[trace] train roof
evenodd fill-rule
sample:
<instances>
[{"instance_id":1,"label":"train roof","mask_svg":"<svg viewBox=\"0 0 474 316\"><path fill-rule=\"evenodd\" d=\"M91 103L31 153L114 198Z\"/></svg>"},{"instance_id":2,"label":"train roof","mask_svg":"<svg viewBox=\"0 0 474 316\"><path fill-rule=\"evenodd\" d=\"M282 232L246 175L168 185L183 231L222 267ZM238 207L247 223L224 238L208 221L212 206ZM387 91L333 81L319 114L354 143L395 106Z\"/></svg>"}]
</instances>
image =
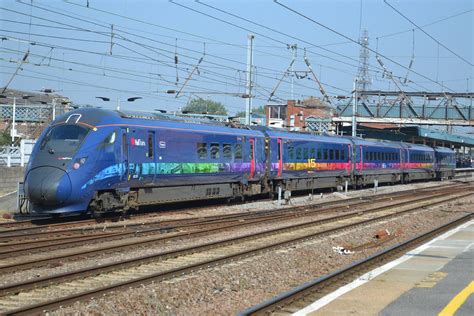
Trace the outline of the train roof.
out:
<instances>
[{"instance_id":1,"label":"train roof","mask_svg":"<svg viewBox=\"0 0 474 316\"><path fill-rule=\"evenodd\" d=\"M294 132L280 131L269 129L267 129L266 132L270 137L275 138L280 138L296 140L318 141L321 142L328 142L344 144L352 144L350 139L338 136L322 135L318 135L306 133L302 133Z\"/></svg>"},{"instance_id":2,"label":"train roof","mask_svg":"<svg viewBox=\"0 0 474 316\"><path fill-rule=\"evenodd\" d=\"M445 153L455 154L455 153L452 149L444 147L438 146L434 148L436 152Z\"/></svg>"},{"instance_id":3,"label":"train roof","mask_svg":"<svg viewBox=\"0 0 474 316\"><path fill-rule=\"evenodd\" d=\"M188 130L197 132L229 134L251 137L265 137L260 131L243 128L235 128L205 120L198 120L188 121L184 119L175 118L158 113L151 113L131 112L134 113L92 108L82 108L67 113L54 121L55 124L68 122L71 117L75 122L79 117L79 122L97 128L113 126L134 127L163 128L179 130Z\"/></svg>"},{"instance_id":4,"label":"train roof","mask_svg":"<svg viewBox=\"0 0 474 316\"><path fill-rule=\"evenodd\" d=\"M394 148L399 148L403 147L401 142L397 142L380 140L368 140L357 137L353 137L351 138L355 145L370 146L380 146Z\"/></svg>"},{"instance_id":5,"label":"train roof","mask_svg":"<svg viewBox=\"0 0 474 316\"><path fill-rule=\"evenodd\" d=\"M426 145L420 144L403 143L403 146L411 150L420 150L433 152L435 150L431 147Z\"/></svg>"}]
</instances>

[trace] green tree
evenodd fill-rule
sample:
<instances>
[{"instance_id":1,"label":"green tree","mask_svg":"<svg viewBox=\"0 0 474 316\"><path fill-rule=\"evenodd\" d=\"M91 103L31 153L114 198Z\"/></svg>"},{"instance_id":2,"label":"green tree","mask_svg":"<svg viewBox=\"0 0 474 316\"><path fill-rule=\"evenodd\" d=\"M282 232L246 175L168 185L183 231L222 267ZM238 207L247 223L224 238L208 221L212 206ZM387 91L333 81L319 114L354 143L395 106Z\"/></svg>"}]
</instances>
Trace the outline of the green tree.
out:
<instances>
[{"instance_id":1,"label":"green tree","mask_svg":"<svg viewBox=\"0 0 474 316\"><path fill-rule=\"evenodd\" d=\"M252 109L252 113L265 114L265 110L264 106L259 106L261 107L254 108ZM235 116L240 117L245 117L245 111L238 111Z\"/></svg>"},{"instance_id":2,"label":"green tree","mask_svg":"<svg viewBox=\"0 0 474 316\"><path fill-rule=\"evenodd\" d=\"M0 132L0 146L6 146L10 145L11 141L11 137L9 131L10 130L5 129L5 130Z\"/></svg>"},{"instance_id":3,"label":"green tree","mask_svg":"<svg viewBox=\"0 0 474 316\"><path fill-rule=\"evenodd\" d=\"M210 100L199 99L195 99L190 102L189 102L187 106L183 108L182 112L186 111L192 113L199 113L219 115L227 115L227 109L222 103Z\"/></svg>"}]
</instances>

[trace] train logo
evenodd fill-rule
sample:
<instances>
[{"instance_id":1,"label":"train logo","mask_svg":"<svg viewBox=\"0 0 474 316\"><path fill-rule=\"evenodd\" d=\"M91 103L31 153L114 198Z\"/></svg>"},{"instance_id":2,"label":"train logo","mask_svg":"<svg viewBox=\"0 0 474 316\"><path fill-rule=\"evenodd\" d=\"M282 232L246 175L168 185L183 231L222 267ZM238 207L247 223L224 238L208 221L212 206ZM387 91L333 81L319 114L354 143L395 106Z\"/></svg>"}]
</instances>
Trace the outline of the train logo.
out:
<instances>
[{"instance_id":1,"label":"train logo","mask_svg":"<svg viewBox=\"0 0 474 316\"><path fill-rule=\"evenodd\" d=\"M146 146L146 144L144 140L137 138L133 138L132 136L131 141L131 145L134 146L138 146L142 147Z\"/></svg>"}]
</instances>

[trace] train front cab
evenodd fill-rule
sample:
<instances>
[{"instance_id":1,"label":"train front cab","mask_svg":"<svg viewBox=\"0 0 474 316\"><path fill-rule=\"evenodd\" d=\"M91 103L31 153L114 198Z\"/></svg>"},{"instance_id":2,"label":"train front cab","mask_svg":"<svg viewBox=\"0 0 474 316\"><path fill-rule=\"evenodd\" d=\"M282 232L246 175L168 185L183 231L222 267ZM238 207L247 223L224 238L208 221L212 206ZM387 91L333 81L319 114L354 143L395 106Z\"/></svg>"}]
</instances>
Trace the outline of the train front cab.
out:
<instances>
[{"instance_id":1,"label":"train front cab","mask_svg":"<svg viewBox=\"0 0 474 316\"><path fill-rule=\"evenodd\" d=\"M48 127L39 138L33 150L30 160L26 169L23 187L24 191L24 198L28 200L31 210L37 213L58 214L63 213L82 212L86 210L91 197L90 191L81 189L82 185L87 181L89 176L94 171L97 152L91 149L91 140L95 137L96 131L88 122L89 111L76 111L59 118Z\"/></svg>"}]
</instances>

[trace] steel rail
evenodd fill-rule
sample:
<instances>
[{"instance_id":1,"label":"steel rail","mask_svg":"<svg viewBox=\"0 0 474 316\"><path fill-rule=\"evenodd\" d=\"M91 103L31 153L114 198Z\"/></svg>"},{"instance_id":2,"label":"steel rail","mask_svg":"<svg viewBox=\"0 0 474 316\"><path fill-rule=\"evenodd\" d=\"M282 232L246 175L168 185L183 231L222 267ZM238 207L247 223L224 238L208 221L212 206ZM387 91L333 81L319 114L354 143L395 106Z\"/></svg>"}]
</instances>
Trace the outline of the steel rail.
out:
<instances>
[{"instance_id":1,"label":"steel rail","mask_svg":"<svg viewBox=\"0 0 474 316\"><path fill-rule=\"evenodd\" d=\"M8 222L0 223L0 236L7 233L23 231L36 230L65 226L75 226L85 224L101 224L102 222L92 219L83 219L85 217L79 215L74 216L70 216L57 219L51 218L43 218L28 220L24 220L13 222ZM413 191L422 191L427 189L440 188L445 188L462 185L459 183L451 183L447 185L442 184L426 188L417 189ZM376 195L382 197L386 195L395 194L402 194L407 192L405 191L394 192ZM135 219L140 219L140 217L147 217L151 214L148 213L143 215L130 215ZM330 201L328 202L319 203L322 205L330 205L341 201ZM104 218L103 221L112 221L117 220L117 216L112 218ZM345 199L348 201L360 199L359 197ZM82 219L78 222L77 219ZM23 228L22 226L27 226ZM8 229L1 229L6 228Z\"/></svg>"},{"instance_id":2,"label":"steel rail","mask_svg":"<svg viewBox=\"0 0 474 316\"><path fill-rule=\"evenodd\" d=\"M330 228L326 230L315 232L281 241L277 241L270 244L252 249L248 249L223 257L206 260L166 271L139 277L94 289L85 291L57 299L24 307L14 310L6 311L10 314L35 313L51 308L70 303L79 299L83 300L94 296L98 294L149 282L155 280L161 280L223 263L257 255L272 250L309 240L319 237L362 225L364 225L424 208L428 205L425 204L413 207L400 212L396 212L352 223L342 226ZM46 278L24 282L20 284L14 284L2 287L2 295L23 291L41 286L49 285L53 283L69 281L95 275L143 264L147 262L179 257L192 253L209 249L215 249L217 245L222 248L226 244L235 244L236 241L241 242L245 239L251 238L255 240L255 236L263 237L261 232L252 236L248 235L243 237L231 238L224 241L208 243L195 247L167 252L159 254L132 259L110 264L95 268L83 269L77 271L60 274ZM459 198L459 196L454 196L443 200L429 203L429 205L441 204L451 200ZM461 196L467 196L471 194L465 194Z\"/></svg>"},{"instance_id":3,"label":"steel rail","mask_svg":"<svg viewBox=\"0 0 474 316\"><path fill-rule=\"evenodd\" d=\"M168 235L155 237L150 239L127 242L119 245L105 246L94 249L90 249L61 255L51 255L46 258L34 259L22 262L18 262L0 266L0 273L4 273L42 266L60 261L62 262L67 259L81 258L103 253L132 248L141 247L159 242L168 241L173 239L193 236L194 237L208 234L214 232L218 232L230 228L240 226L245 226L250 224L250 222L238 222L240 223L230 225L226 227L220 227L194 232L188 232L186 231ZM447 195L445 191L434 196L432 195L402 202L398 202L389 205L385 205L368 210L349 212L343 215L309 221L304 223L294 224L284 227L277 228L258 233L262 235L285 229L299 229L305 227L330 221L340 220L345 218L354 216L360 214L364 214L382 211L388 208L398 207L419 201L430 200L434 197Z\"/></svg>"},{"instance_id":4,"label":"steel rail","mask_svg":"<svg viewBox=\"0 0 474 316\"><path fill-rule=\"evenodd\" d=\"M274 313L283 314L289 314L293 312L291 306L298 302L311 300L312 301L321 296L322 292L326 287L344 283L343 281L348 280L352 281L355 277L363 274L363 272L371 269L376 266L380 266L383 263L405 251L413 248L419 244L431 238L471 220L474 214L467 214L467 215L420 235L391 247L334 272L311 281L289 291L278 295L271 299L240 312L237 316L266 315Z\"/></svg>"},{"instance_id":5,"label":"steel rail","mask_svg":"<svg viewBox=\"0 0 474 316\"><path fill-rule=\"evenodd\" d=\"M220 221L208 219L204 221L191 222L180 226L168 228L166 231L163 231L164 228L150 228L138 230L129 230L115 233L111 232L98 234L93 238L89 235L79 237L73 236L62 238L43 240L36 240L28 242L19 242L0 245L0 259L11 256L17 256L23 253L32 251L60 249L66 247L71 247L79 245L84 245L84 242L99 241L105 242L120 239L129 236L147 235L151 233L162 233L170 230L176 230L180 228L187 228L205 224L212 225L231 222L227 219ZM247 224L262 222L259 220L254 220L254 218L272 220L282 220L286 218L292 218L312 215L316 213L320 214L339 210L340 206L320 209L318 205L312 205L297 209L303 213L301 214L290 213L297 211L290 209L282 210L285 214L278 216L272 211L266 211L250 213L238 213L240 216L231 219L240 221L245 220ZM352 206L359 206L369 203L368 201L359 199L350 203L346 203L345 207ZM379 199L374 199L373 202L378 203L394 199L390 196ZM438 190L422 192L432 194ZM401 196L403 197L408 196L412 196L413 192ZM400 199L400 194L396 196ZM219 219L219 215L214 218ZM190 234L185 235L190 237ZM307 211L308 208L312 210Z\"/></svg>"},{"instance_id":6,"label":"steel rail","mask_svg":"<svg viewBox=\"0 0 474 316\"><path fill-rule=\"evenodd\" d=\"M434 190L444 190L465 185L464 183L455 183L447 186L443 185L409 191L390 192L369 197L355 197L342 200L324 202L312 205L313 208L350 203L356 203L362 200L366 199L374 201L382 200L386 200L391 197L404 196L409 196L416 192L430 192ZM26 235L23 229L17 229L0 231L0 248L2 243L11 243L13 238L20 238L37 239L42 236L55 235L63 233L65 234L76 233L82 234L88 231L94 231L103 230L103 227L81 227L83 228L65 229L58 229L50 231L44 231ZM128 228L149 226L154 224L161 225L177 225L183 222L189 221L191 222L200 220L203 222L207 220L212 221L219 219L231 218L241 216L249 216L249 212L240 212L242 213L225 214L182 219L170 220L159 220L154 222L130 224L121 225L107 226L106 229L113 230L113 229L118 230L123 229L125 225ZM306 209L308 206L304 205L271 210L265 210L253 212L254 214L263 213L271 213L297 211ZM46 229L51 226L49 224L48 227L39 227L27 228L27 230L34 229ZM62 225L61 222L58 226Z\"/></svg>"}]
</instances>

